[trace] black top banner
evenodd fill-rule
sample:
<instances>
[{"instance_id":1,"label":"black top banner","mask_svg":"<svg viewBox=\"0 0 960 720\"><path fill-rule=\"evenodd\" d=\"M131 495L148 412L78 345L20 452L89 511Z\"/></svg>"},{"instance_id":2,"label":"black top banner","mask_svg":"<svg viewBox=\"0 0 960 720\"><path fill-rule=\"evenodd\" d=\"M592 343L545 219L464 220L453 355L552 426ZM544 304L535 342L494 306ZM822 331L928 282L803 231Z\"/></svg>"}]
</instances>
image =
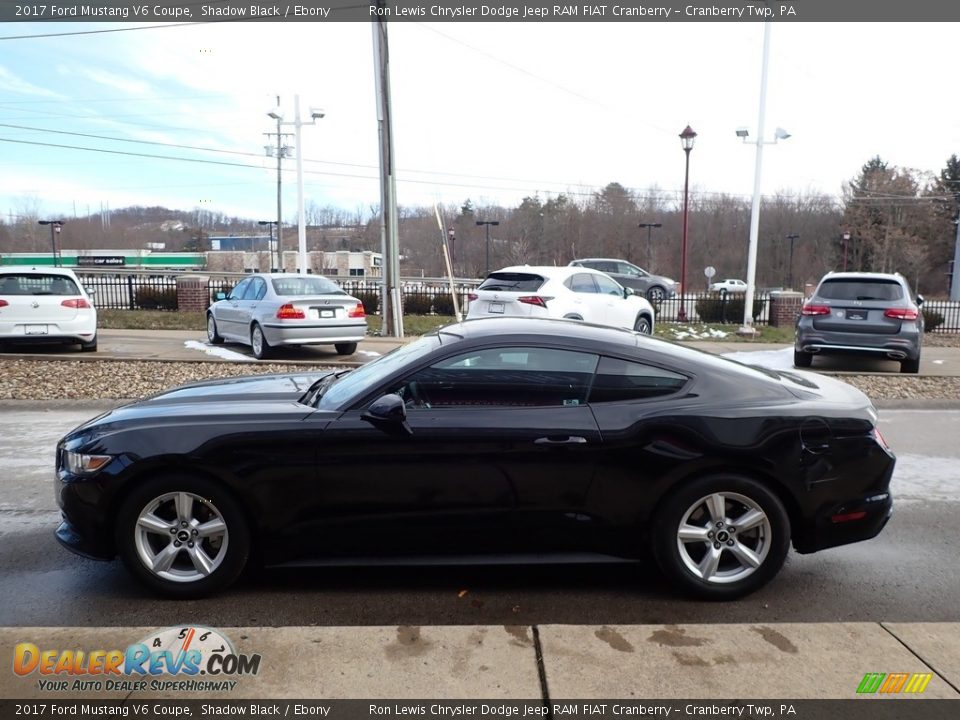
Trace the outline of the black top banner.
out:
<instances>
[{"instance_id":1,"label":"black top banner","mask_svg":"<svg viewBox=\"0 0 960 720\"><path fill-rule=\"evenodd\" d=\"M365 2L358 0L300 0L273 2L254 0L152 0L132 2L122 0L34 2L0 0L0 22L132 22L145 23L250 22L354 22L371 20L433 22L757 22L931 22L960 21L960 3L940 0L792 0L762 2L718 2L654 0L650 2L562 3L509 0L486 2L461 1L423 2L404 0Z\"/></svg>"}]
</instances>

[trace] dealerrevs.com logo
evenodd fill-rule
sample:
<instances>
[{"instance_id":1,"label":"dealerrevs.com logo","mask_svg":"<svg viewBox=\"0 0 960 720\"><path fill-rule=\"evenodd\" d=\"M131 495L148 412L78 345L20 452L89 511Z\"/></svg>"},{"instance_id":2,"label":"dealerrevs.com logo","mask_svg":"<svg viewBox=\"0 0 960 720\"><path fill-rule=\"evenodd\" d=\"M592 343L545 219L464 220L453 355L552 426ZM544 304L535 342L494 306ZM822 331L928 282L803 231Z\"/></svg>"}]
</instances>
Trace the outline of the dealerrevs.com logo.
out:
<instances>
[{"instance_id":1,"label":"dealerrevs.com logo","mask_svg":"<svg viewBox=\"0 0 960 720\"><path fill-rule=\"evenodd\" d=\"M866 673L856 690L857 694L897 694L901 693L914 694L922 694L932 678L932 673L901 673Z\"/></svg>"},{"instance_id":2,"label":"dealerrevs.com logo","mask_svg":"<svg viewBox=\"0 0 960 720\"><path fill-rule=\"evenodd\" d=\"M154 632L124 649L47 649L30 642L19 643L14 647L13 672L20 677L37 677L38 690L56 692L95 691L232 691L240 681L232 678L258 675L262 655L237 653L231 641L221 631L199 626L168 628Z\"/></svg>"}]
</instances>

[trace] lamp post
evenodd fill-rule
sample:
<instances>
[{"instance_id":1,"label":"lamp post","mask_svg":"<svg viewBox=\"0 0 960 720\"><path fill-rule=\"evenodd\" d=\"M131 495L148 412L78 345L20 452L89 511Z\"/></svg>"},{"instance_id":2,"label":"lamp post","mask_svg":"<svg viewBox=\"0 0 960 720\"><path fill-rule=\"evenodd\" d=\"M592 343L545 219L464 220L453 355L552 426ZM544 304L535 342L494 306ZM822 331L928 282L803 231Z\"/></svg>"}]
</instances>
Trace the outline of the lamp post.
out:
<instances>
[{"instance_id":1,"label":"lamp post","mask_svg":"<svg viewBox=\"0 0 960 720\"><path fill-rule=\"evenodd\" d=\"M62 226L66 222L63 220L40 220L39 225L46 225L50 227L51 234L52 256L54 268L60 265L58 249L57 236L60 234Z\"/></svg>"},{"instance_id":2,"label":"lamp post","mask_svg":"<svg viewBox=\"0 0 960 720\"><path fill-rule=\"evenodd\" d=\"M697 134L688 124L679 136L685 153L685 172L681 254L681 270L680 274L681 284L681 301L677 319L682 322L687 321L686 302L685 298L687 289L686 276L688 229L689 168L690 153L693 147L695 138Z\"/></svg>"},{"instance_id":3,"label":"lamp post","mask_svg":"<svg viewBox=\"0 0 960 720\"><path fill-rule=\"evenodd\" d=\"M652 241L651 234L653 228L661 228L663 223L639 223L638 227L642 229L646 227L648 236L647 249L647 256L646 263L648 270L652 265Z\"/></svg>"},{"instance_id":4,"label":"lamp post","mask_svg":"<svg viewBox=\"0 0 960 720\"><path fill-rule=\"evenodd\" d=\"M789 289L793 290L793 282L792 267L793 261L794 241L800 237L800 235L796 233L791 233L786 235L786 239L790 241L789 250L788 275L788 283Z\"/></svg>"},{"instance_id":5,"label":"lamp post","mask_svg":"<svg viewBox=\"0 0 960 720\"><path fill-rule=\"evenodd\" d=\"M845 231L842 236L843 244L843 271L847 271L848 244L851 238L851 233Z\"/></svg>"},{"instance_id":6,"label":"lamp post","mask_svg":"<svg viewBox=\"0 0 960 720\"><path fill-rule=\"evenodd\" d=\"M269 234L269 243L268 247L271 260L271 264L273 264L275 258L276 248L274 241L273 229L279 225L276 220L268 220L266 221L258 221L258 225L263 226L268 226Z\"/></svg>"},{"instance_id":7,"label":"lamp post","mask_svg":"<svg viewBox=\"0 0 960 720\"><path fill-rule=\"evenodd\" d=\"M449 227L448 230L448 235L450 251L451 261L451 267L454 275L456 275L455 241L455 231L453 227Z\"/></svg>"},{"instance_id":8,"label":"lamp post","mask_svg":"<svg viewBox=\"0 0 960 720\"><path fill-rule=\"evenodd\" d=\"M476 221L476 226L486 226L486 257L485 268L486 268L484 277L489 276L490 272L490 237L489 230L490 226L498 226L500 221L494 221L484 220L482 221Z\"/></svg>"},{"instance_id":9,"label":"lamp post","mask_svg":"<svg viewBox=\"0 0 960 720\"><path fill-rule=\"evenodd\" d=\"M296 168L297 176L298 206L298 272L305 275L308 271L306 245L304 199L303 162L303 156L301 138L301 128L305 125L315 125L317 120L326 116L323 110L311 108L311 120L307 122L301 121L299 95L294 94L295 116L294 121L284 122L279 109L268 112L268 116L276 120L277 124L278 192L278 253L281 259L281 269L282 271L281 226L282 218L280 212L281 205L280 182L281 168L280 164L282 156L289 153L289 147L281 147L281 127L286 126L293 126L295 131Z\"/></svg>"}]
</instances>

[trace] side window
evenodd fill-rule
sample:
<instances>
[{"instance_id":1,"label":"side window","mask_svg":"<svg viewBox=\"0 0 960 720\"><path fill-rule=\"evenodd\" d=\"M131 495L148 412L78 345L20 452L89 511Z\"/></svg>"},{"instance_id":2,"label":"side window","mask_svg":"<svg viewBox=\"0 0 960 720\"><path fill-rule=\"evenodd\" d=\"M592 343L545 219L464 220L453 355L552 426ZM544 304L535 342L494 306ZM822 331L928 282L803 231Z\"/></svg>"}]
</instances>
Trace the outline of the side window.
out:
<instances>
[{"instance_id":1,"label":"side window","mask_svg":"<svg viewBox=\"0 0 960 720\"><path fill-rule=\"evenodd\" d=\"M238 300L242 299L246 290L252 281L252 278L246 278L240 282L237 286L235 286L227 298L233 300Z\"/></svg>"},{"instance_id":2,"label":"side window","mask_svg":"<svg viewBox=\"0 0 960 720\"><path fill-rule=\"evenodd\" d=\"M630 264L626 263L617 263L617 272L626 275L636 277L642 276L643 273L636 267Z\"/></svg>"},{"instance_id":3,"label":"side window","mask_svg":"<svg viewBox=\"0 0 960 720\"><path fill-rule=\"evenodd\" d=\"M266 292L266 287L265 282L262 278L254 277L244 292L243 299L253 301L262 299Z\"/></svg>"},{"instance_id":4,"label":"side window","mask_svg":"<svg viewBox=\"0 0 960 720\"><path fill-rule=\"evenodd\" d=\"M653 398L671 394L680 390L688 380L686 376L664 369L635 362L606 357L601 357L589 399L590 403L620 402Z\"/></svg>"},{"instance_id":5,"label":"side window","mask_svg":"<svg viewBox=\"0 0 960 720\"><path fill-rule=\"evenodd\" d=\"M547 348L521 347L502 347L472 351L443 360L408 377L392 390L403 397L410 408L433 408L470 406L493 407L571 407L585 404L590 383L598 362L598 355Z\"/></svg>"},{"instance_id":6,"label":"side window","mask_svg":"<svg viewBox=\"0 0 960 720\"><path fill-rule=\"evenodd\" d=\"M593 279L593 275L585 273L578 273L568 278L564 284L572 291L578 293L588 293L593 294L597 293L597 289Z\"/></svg>"},{"instance_id":7,"label":"side window","mask_svg":"<svg viewBox=\"0 0 960 720\"><path fill-rule=\"evenodd\" d=\"M605 276L594 276L594 279L598 287L601 294L607 294L623 297L623 290L621 286L611 279Z\"/></svg>"}]
</instances>

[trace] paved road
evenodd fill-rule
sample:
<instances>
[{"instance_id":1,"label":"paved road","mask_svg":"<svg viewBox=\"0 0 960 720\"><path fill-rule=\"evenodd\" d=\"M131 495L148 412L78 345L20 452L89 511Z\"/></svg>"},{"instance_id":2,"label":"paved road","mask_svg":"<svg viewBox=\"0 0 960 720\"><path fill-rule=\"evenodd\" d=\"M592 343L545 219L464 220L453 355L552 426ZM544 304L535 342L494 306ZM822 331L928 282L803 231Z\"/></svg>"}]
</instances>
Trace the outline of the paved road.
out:
<instances>
[{"instance_id":1,"label":"paved road","mask_svg":"<svg viewBox=\"0 0 960 720\"><path fill-rule=\"evenodd\" d=\"M330 569L271 570L253 574L221 598L181 603L153 599L131 580L118 562L100 563L77 558L58 547L51 534L59 519L50 489L54 443L67 430L99 411L95 404L68 410L35 411L28 403L0 403L0 545L0 626L168 625L192 621L218 627L300 625L341 626L499 625L858 621L954 621L959 619L960 578L957 574L956 550L960 545L956 468L960 462L960 411L884 410L880 429L900 456L893 485L897 500L895 516L876 540L808 556L792 554L780 577L765 589L737 603L713 604L677 599L651 565L530 568Z\"/></svg>"}]
</instances>

